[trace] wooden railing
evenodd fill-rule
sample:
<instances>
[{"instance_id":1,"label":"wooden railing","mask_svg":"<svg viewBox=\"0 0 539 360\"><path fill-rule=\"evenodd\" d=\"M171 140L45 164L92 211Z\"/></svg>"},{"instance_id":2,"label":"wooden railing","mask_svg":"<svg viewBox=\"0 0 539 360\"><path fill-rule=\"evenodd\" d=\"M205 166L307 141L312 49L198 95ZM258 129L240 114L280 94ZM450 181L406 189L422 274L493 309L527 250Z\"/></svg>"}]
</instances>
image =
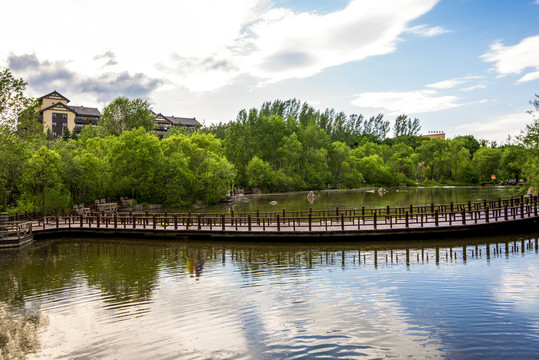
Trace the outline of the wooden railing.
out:
<instances>
[{"instance_id":1,"label":"wooden railing","mask_svg":"<svg viewBox=\"0 0 539 360\"><path fill-rule=\"evenodd\" d=\"M32 227L33 225L31 221L17 221L19 222L11 223L7 225L0 226L0 241L5 240L12 238L16 238L20 239L32 234Z\"/></svg>"},{"instance_id":2,"label":"wooden railing","mask_svg":"<svg viewBox=\"0 0 539 360\"><path fill-rule=\"evenodd\" d=\"M211 213L158 213L154 214L137 212L106 214L107 213L93 213L86 215L69 215L61 217L46 217L38 220L37 225L39 229L54 228L93 228L183 230L201 231L276 232L335 231L393 229L413 229L429 227L434 228L438 227L457 226L503 222L538 216L538 197L534 195L529 197L517 197L509 199L457 204L399 207L348 209L294 211L264 212L225 213L221 214Z\"/></svg>"}]
</instances>

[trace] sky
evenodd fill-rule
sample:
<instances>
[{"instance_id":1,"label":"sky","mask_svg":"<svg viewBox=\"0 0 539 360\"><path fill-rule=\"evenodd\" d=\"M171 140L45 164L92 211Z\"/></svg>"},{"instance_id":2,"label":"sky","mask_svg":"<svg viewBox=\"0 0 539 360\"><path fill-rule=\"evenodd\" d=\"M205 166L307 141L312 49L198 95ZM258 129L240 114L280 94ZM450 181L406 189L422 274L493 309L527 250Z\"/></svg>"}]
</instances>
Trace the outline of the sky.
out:
<instances>
[{"instance_id":1,"label":"sky","mask_svg":"<svg viewBox=\"0 0 539 360\"><path fill-rule=\"evenodd\" d=\"M194 117L205 125L234 120L241 109L258 108L264 101L297 99L321 110L328 108L369 117L381 113L392 123L400 113L420 120L423 134L441 130L450 138L464 134L505 144L533 121L529 103L539 91L539 0L175 0L113 0L58 0L53 3L33 0L2 1L3 18L0 24L0 68L9 68L13 75L27 81L27 96L38 97L55 90L71 100L70 104L101 108L118 96L147 99L155 112L173 116Z\"/></svg>"}]
</instances>

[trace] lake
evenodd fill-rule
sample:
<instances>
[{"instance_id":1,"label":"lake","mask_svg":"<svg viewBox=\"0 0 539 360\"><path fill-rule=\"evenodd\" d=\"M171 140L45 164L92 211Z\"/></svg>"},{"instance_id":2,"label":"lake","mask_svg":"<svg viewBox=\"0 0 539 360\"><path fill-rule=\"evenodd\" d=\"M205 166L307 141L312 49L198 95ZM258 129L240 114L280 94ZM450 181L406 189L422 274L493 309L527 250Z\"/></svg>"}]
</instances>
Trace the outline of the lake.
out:
<instances>
[{"instance_id":1,"label":"lake","mask_svg":"<svg viewBox=\"0 0 539 360\"><path fill-rule=\"evenodd\" d=\"M469 199L473 202L485 199L492 200L514 196L515 187L509 186L476 186L460 187L449 186L445 187L396 187L384 188L386 192L379 191L380 188L369 187L360 189L313 191L317 198L311 203L307 197L309 191L277 194L260 194L237 197L232 203L223 203L201 208L193 211L202 212L225 213L233 210L237 213L244 212L269 211L292 210L303 210L311 208L315 210L324 210L338 208L343 209L358 209L364 206L368 208L379 208L389 206L407 207L411 204L418 205L460 203L466 203Z\"/></svg>"},{"instance_id":2,"label":"lake","mask_svg":"<svg viewBox=\"0 0 539 360\"><path fill-rule=\"evenodd\" d=\"M40 241L20 250L0 251L0 358L26 357L32 359L375 359L383 358L446 359L533 359L539 354L539 233L478 238L456 238L398 242L390 241L331 243L259 243L76 238ZM450 195L449 201L461 202L459 195ZM343 209L352 196L343 196ZM495 187L489 196L498 197Z\"/></svg>"}]
</instances>

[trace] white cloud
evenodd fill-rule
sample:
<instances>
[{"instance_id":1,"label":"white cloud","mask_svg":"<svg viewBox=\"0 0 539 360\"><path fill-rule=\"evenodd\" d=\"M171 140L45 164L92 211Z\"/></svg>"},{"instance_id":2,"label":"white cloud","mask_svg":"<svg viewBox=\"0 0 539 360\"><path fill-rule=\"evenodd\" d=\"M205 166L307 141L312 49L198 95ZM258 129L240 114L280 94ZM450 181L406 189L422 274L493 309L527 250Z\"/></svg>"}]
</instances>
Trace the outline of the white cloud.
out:
<instances>
[{"instance_id":1,"label":"white cloud","mask_svg":"<svg viewBox=\"0 0 539 360\"><path fill-rule=\"evenodd\" d=\"M372 108L381 109L389 115L408 114L415 114L439 111L462 106L463 104L457 103L458 99L456 96L438 96L436 90L417 90L406 92L370 92L359 94L351 103L356 106L364 108Z\"/></svg>"},{"instance_id":2,"label":"white cloud","mask_svg":"<svg viewBox=\"0 0 539 360\"><path fill-rule=\"evenodd\" d=\"M314 13L295 13L287 9L271 7L271 0L216 0L180 1L154 0L151 7L146 1L132 0L107 1L58 0L54 5L31 0L7 2L3 10L11 15L0 22L0 33L17 35L4 37L0 51L0 61L11 54L18 56L33 54L42 62L64 62L70 71L89 77L116 72L141 73L150 78L161 79L163 83L188 88L193 91L212 90L224 86L240 75L249 75L264 83L273 83L286 79L312 76L326 68L392 52L400 34L406 30L409 23L432 9L439 0L380 0L376 2L352 0L345 9L322 15ZM43 19L61 19L56 26L43 30Z\"/></svg>"},{"instance_id":3,"label":"white cloud","mask_svg":"<svg viewBox=\"0 0 539 360\"><path fill-rule=\"evenodd\" d=\"M483 77L479 76L465 76L463 77L446 80L431 84L425 86L431 88L436 89L449 89L457 87L457 86L474 80L480 79Z\"/></svg>"},{"instance_id":4,"label":"white cloud","mask_svg":"<svg viewBox=\"0 0 539 360\"><path fill-rule=\"evenodd\" d=\"M479 122L474 122L460 125L456 127L456 133L473 133L474 137L495 140L501 144L507 139L508 135L514 137L520 134L521 130L525 128L531 121L531 116L525 112L521 112L495 117Z\"/></svg>"},{"instance_id":5,"label":"white cloud","mask_svg":"<svg viewBox=\"0 0 539 360\"><path fill-rule=\"evenodd\" d=\"M494 63L494 69L502 76L510 74L519 74L531 67L535 72L525 74L518 82L524 82L538 79L539 65L539 58L537 50L539 47L539 35L523 39L520 43L512 46L505 46L499 41L492 44L489 52L481 56L484 61Z\"/></svg>"},{"instance_id":6,"label":"white cloud","mask_svg":"<svg viewBox=\"0 0 539 360\"><path fill-rule=\"evenodd\" d=\"M419 25L411 27L406 31L417 36L424 37L432 37L440 35L446 33L450 32L450 31L440 26L430 27L426 25Z\"/></svg>"},{"instance_id":7,"label":"white cloud","mask_svg":"<svg viewBox=\"0 0 539 360\"><path fill-rule=\"evenodd\" d=\"M518 80L517 79L517 83L520 83L535 80L539 79L539 71L535 71L535 72L528 73Z\"/></svg>"}]
</instances>

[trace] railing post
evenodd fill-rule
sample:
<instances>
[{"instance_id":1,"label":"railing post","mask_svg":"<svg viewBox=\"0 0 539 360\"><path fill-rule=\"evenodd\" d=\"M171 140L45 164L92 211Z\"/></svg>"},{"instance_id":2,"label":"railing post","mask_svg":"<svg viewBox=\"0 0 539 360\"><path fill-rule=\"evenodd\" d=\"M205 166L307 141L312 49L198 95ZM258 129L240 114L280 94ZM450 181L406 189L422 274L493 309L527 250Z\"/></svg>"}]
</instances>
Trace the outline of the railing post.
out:
<instances>
[{"instance_id":1,"label":"railing post","mask_svg":"<svg viewBox=\"0 0 539 360\"><path fill-rule=\"evenodd\" d=\"M134 230L136 227L136 216L137 215L133 214L132 219L133 224L132 226Z\"/></svg>"},{"instance_id":2,"label":"railing post","mask_svg":"<svg viewBox=\"0 0 539 360\"><path fill-rule=\"evenodd\" d=\"M277 231L280 232L280 218L279 214L276 215L277 225Z\"/></svg>"},{"instance_id":3,"label":"railing post","mask_svg":"<svg viewBox=\"0 0 539 360\"><path fill-rule=\"evenodd\" d=\"M365 206L362 206L362 212L363 224L365 224Z\"/></svg>"},{"instance_id":4,"label":"railing post","mask_svg":"<svg viewBox=\"0 0 539 360\"><path fill-rule=\"evenodd\" d=\"M312 215L310 212L308 216L308 221L309 231L312 231Z\"/></svg>"},{"instance_id":5,"label":"railing post","mask_svg":"<svg viewBox=\"0 0 539 360\"><path fill-rule=\"evenodd\" d=\"M471 211L472 209L471 202L472 201L468 200L468 211Z\"/></svg>"},{"instance_id":6,"label":"railing post","mask_svg":"<svg viewBox=\"0 0 539 360\"><path fill-rule=\"evenodd\" d=\"M223 214L221 214L221 221L222 231L225 231L225 215Z\"/></svg>"},{"instance_id":7,"label":"railing post","mask_svg":"<svg viewBox=\"0 0 539 360\"><path fill-rule=\"evenodd\" d=\"M56 216L55 220L56 224L56 228L60 227L59 226L59 219L57 215Z\"/></svg>"},{"instance_id":8,"label":"railing post","mask_svg":"<svg viewBox=\"0 0 539 360\"><path fill-rule=\"evenodd\" d=\"M200 230L201 230L201 214L198 214L197 217L197 229Z\"/></svg>"},{"instance_id":9,"label":"railing post","mask_svg":"<svg viewBox=\"0 0 539 360\"><path fill-rule=\"evenodd\" d=\"M462 215L461 214L462 218L462 225L466 225L466 213L465 209L462 209L461 213Z\"/></svg>"},{"instance_id":10,"label":"railing post","mask_svg":"<svg viewBox=\"0 0 539 360\"><path fill-rule=\"evenodd\" d=\"M524 218L524 203L523 198L521 198L520 209L520 217L523 218Z\"/></svg>"},{"instance_id":11,"label":"railing post","mask_svg":"<svg viewBox=\"0 0 539 360\"><path fill-rule=\"evenodd\" d=\"M155 213L152 217L153 227L153 229L156 229L156 217Z\"/></svg>"},{"instance_id":12,"label":"railing post","mask_svg":"<svg viewBox=\"0 0 539 360\"><path fill-rule=\"evenodd\" d=\"M374 229L377 229L377 214L376 210L374 210L373 219L373 223Z\"/></svg>"},{"instance_id":13,"label":"railing post","mask_svg":"<svg viewBox=\"0 0 539 360\"><path fill-rule=\"evenodd\" d=\"M490 221L489 211L489 207L487 205L485 208L485 217L486 223L489 223Z\"/></svg>"},{"instance_id":14,"label":"railing post","mask_svg":"<svg viewBox=\"0 0 539 360\"><path fill-rule=\"evenodd\" d=\"M504 220L507 221L508 221L508 206L506 203L504 206Z\"/></svg>"},{"instance_id":15,"label":"railing post","mask_svg":"<svg viewBox=\"0 0 539 360\"><path fill-rule=\"evenodd\" d=\"M248 218L248 230L250 233L251 229L251 216L249 213Z\"/></svg>"},{"instance_id":16,"label":"railing post","mask_svg":"<svg viewBox=\"0 0 539 360\"><path fill-rule=\"evenodd\" d=\"M174 214L174 230L177 230L177 214Z\"/></svg>"},{"instance_id":17,"label":"railing post","mask_svg":"<svg viewBox=\"0 0 539 360\"><path fill-rule=\"evenodd\" d=\"M409 228L409 213L407 210L405 213L405 227L408 228Z\"/></svg>"},{"instance_id":18,"label":"railing post","mask_svg":"<svg viewBox=\"0 0 539 360\"><path fill-rule=\"evenodd\" d=\"M439 221L438 217L439 213L438 214L438 210L437 208L434 212L435 220L435 226L438 227L439 225Z\"/></svg>"},{"instance_id":19,"label":"railing post","mask_svg":"<svg viewBox=\"0 0 539 360\"><path fill-rule=\"evenodd\" d=\"M83 228L83 216L81 213L80 218L80 228Z\"/></svg>"},{"instance_id":20,"label":"railing post","mask_svg":"<svg viewBox=\"0 0 539 360\"><path fill-rule=\"evenodd\" d=\"M96 215L97 228L100 228L100 217L98 212Z\"/></svg>"},{"instance_id":21,"label":"railing post","mask_svg":"<svg viewBox=\"0 0 539 360\"><path fill-rule=\"evenodd\" d=\"M341 226L343 232L345 230L344 215L345 214L341 214Z\"/></svg>"}]
</instances>

